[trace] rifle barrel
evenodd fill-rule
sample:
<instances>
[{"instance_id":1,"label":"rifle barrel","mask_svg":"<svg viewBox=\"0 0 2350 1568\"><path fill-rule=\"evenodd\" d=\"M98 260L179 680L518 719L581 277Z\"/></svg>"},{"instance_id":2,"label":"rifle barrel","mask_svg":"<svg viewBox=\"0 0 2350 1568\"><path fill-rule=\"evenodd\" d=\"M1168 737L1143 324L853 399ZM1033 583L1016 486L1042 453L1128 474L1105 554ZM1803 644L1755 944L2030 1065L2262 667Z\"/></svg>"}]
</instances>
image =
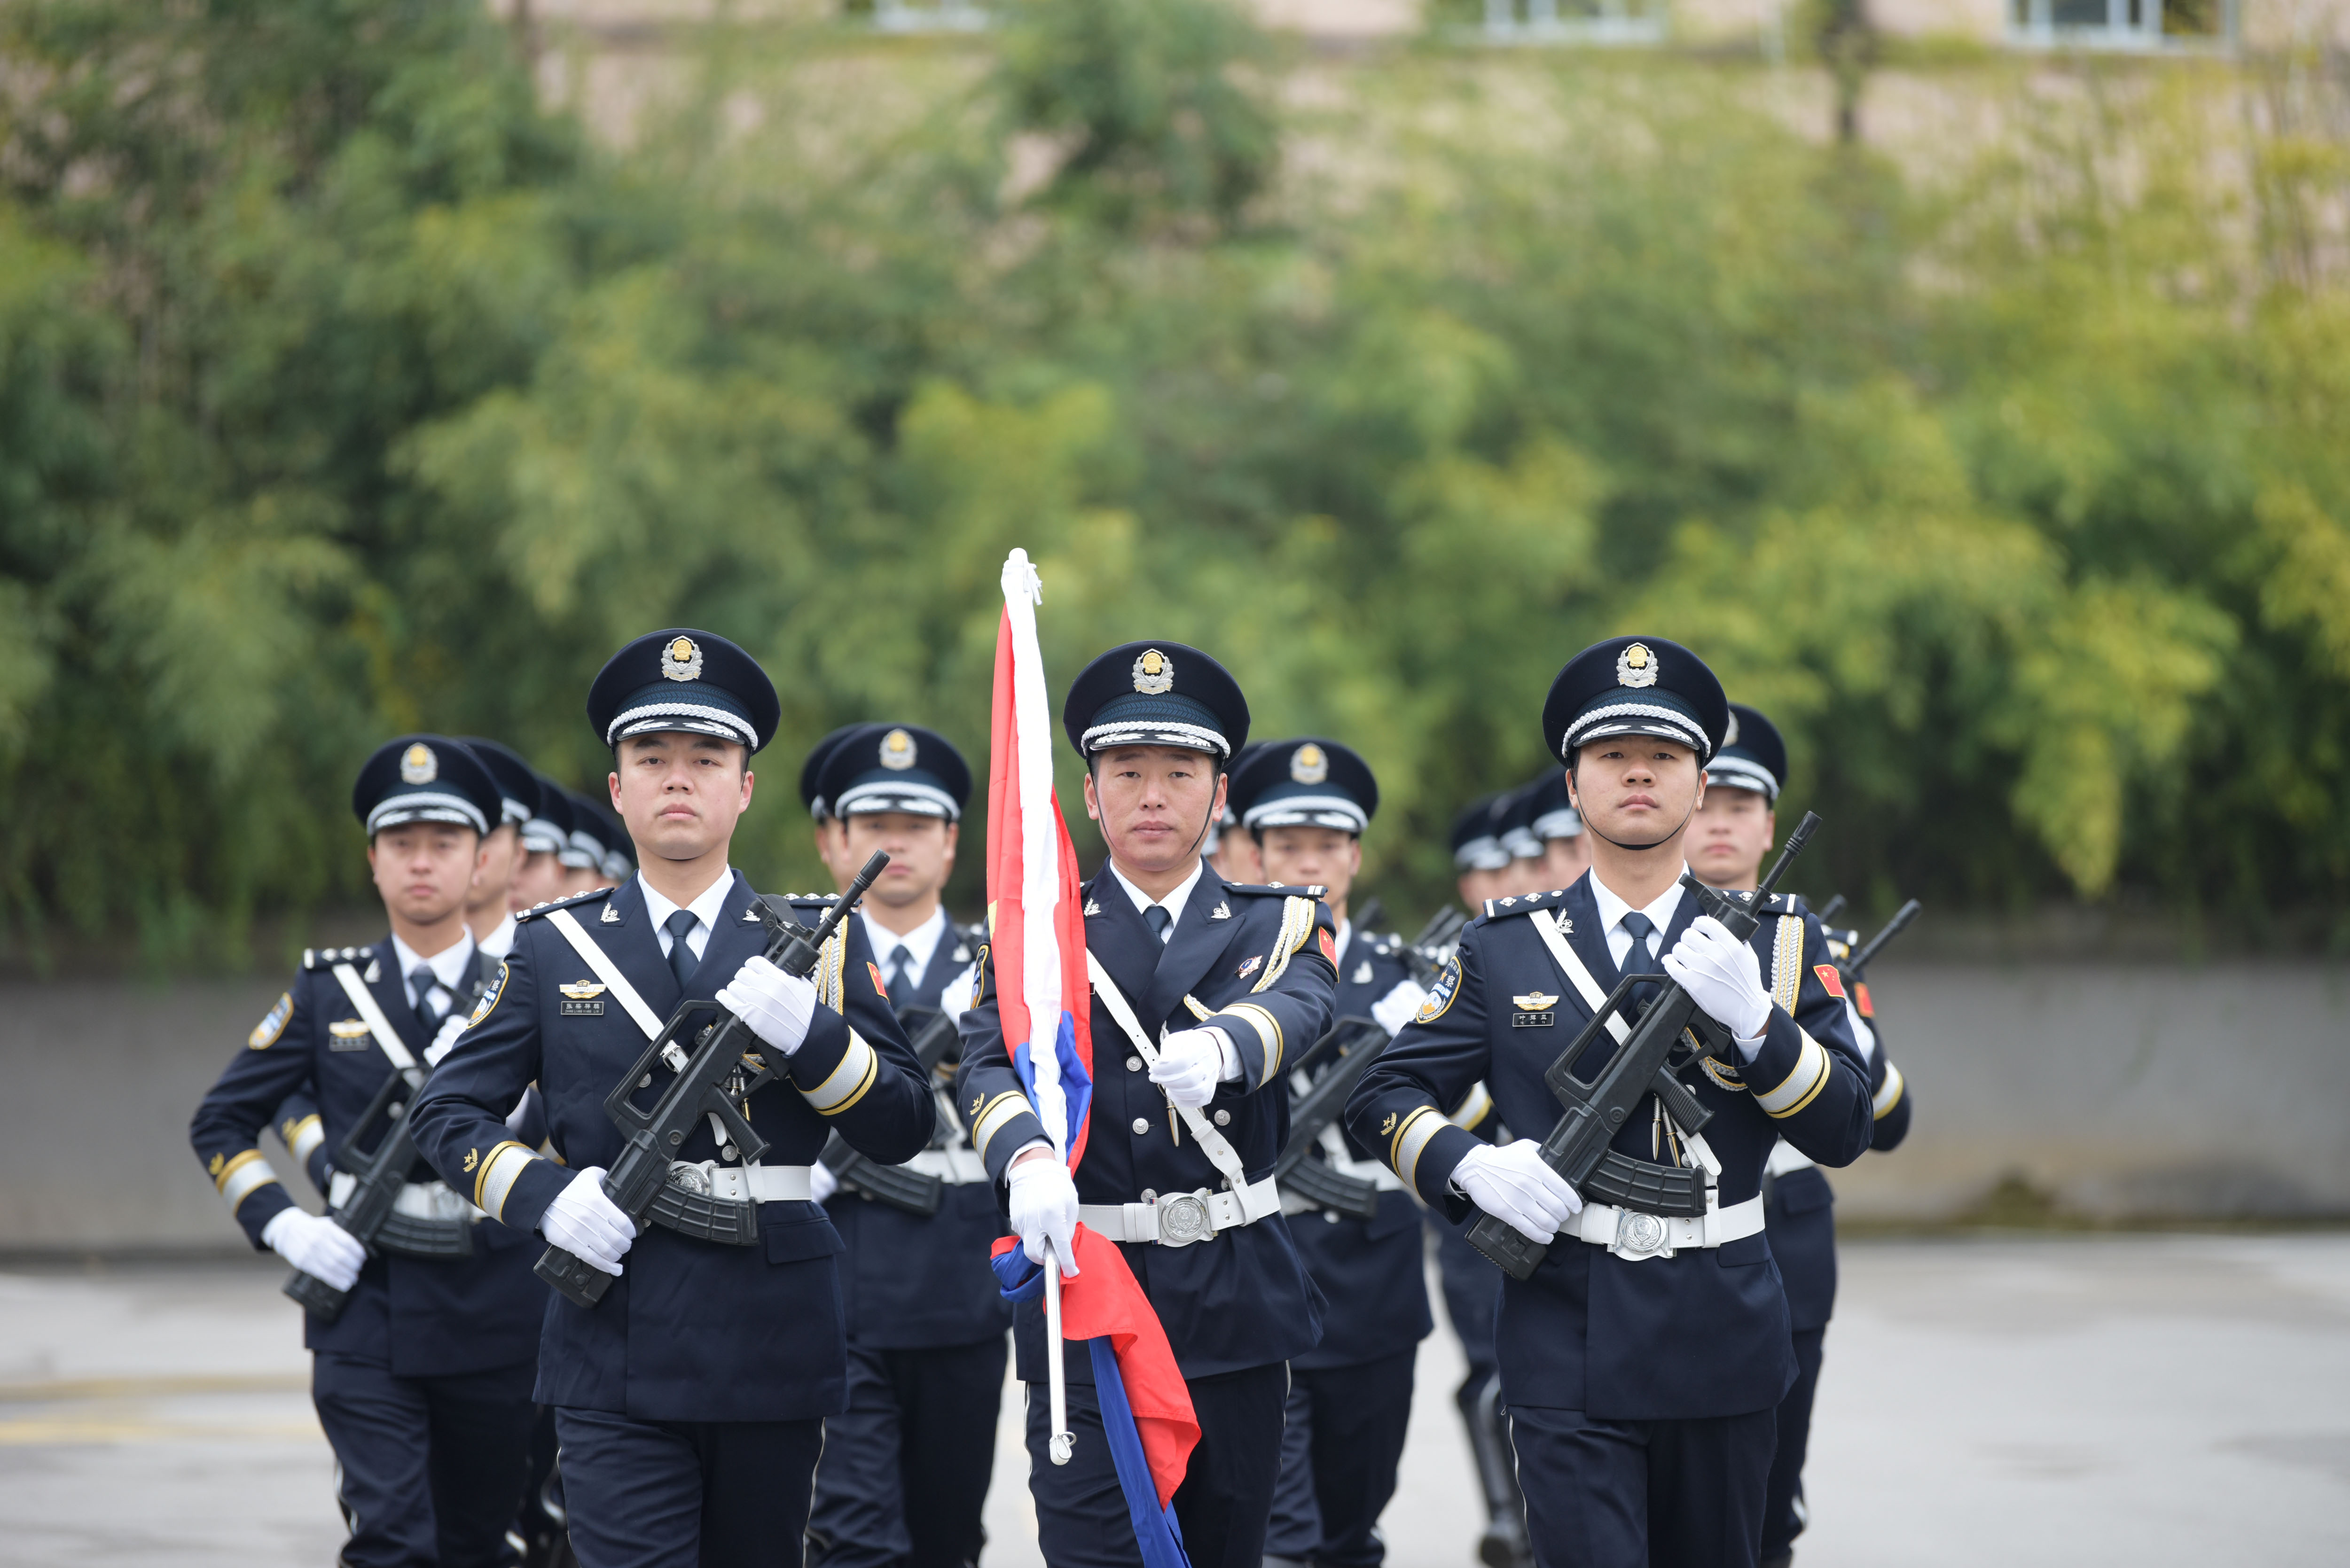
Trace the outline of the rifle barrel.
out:
<instances>
[{"instance_id":1,"label":"rifle barrel","mask_svg":"<svg viewBox=\"0 0 2350 1568\"><path fill-rule=\"evenodd\" d=\"M1905 929L1922 910L1922 901L1913 898L1906 902L1887 923L1848 963L1848 967L1856 974L1865 972L1866 967L1882 948Z\"/></svg>"}]
</instances>

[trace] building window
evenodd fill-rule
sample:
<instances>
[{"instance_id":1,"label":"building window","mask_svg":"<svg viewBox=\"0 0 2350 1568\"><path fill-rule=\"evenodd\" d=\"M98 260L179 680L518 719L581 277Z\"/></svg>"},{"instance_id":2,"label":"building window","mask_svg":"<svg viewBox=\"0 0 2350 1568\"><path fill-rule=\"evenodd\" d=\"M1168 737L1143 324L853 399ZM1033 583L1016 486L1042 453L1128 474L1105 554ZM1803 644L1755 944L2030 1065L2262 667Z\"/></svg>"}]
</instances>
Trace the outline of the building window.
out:
<instances>
[{"instance_id":1,"label":"building window","mask_svg":"<svg viewBox=\"0 0 2350 1568\"><path fill-rule=\"evenodd\" d=\"M1484 0L1483 36L1488 41L1503 44L1552 44L1640 45L1660 43L1668 36L1666 0Z\"/></svg>"},{"instance_id":2,"label":"building window","mask_svg":"<svg viewBox=\"0 0 2350 1568\"><path fill-rule=\"evenodd\" d=\"M2148 51L2231 47L2236 36L2237 0L2009 0L2009 41L2024 47Z\"/></svg>"}]
</instances>

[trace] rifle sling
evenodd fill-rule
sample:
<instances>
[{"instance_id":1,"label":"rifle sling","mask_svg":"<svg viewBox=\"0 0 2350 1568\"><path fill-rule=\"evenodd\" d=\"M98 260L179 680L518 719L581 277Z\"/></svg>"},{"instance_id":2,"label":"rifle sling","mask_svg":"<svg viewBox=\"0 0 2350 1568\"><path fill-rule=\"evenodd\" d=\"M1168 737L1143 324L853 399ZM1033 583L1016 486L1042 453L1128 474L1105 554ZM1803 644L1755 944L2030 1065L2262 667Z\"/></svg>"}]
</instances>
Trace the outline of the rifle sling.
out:
<instances>
[{"instance_id":1,"label":"rifle sling","mask_svg":"<svg viewBox=\"0 0 2350 1568\"><path fill-rule=\"evenodd\" d=\"M1244 1210L1251 1205L1253 1191L1237 1151L1196 1107L1176 1106L1183 1122L1226 1180L1228 1188L1238 1196ZM1158 1049L1146 1036L1128 1002L1096 956L1088 950L1087 965L1093 988L1148 1065L1159 1060ZM1259 1214L1249 1214L1250 1220L1263 1217Z\"/></svg>"}]
</instances>

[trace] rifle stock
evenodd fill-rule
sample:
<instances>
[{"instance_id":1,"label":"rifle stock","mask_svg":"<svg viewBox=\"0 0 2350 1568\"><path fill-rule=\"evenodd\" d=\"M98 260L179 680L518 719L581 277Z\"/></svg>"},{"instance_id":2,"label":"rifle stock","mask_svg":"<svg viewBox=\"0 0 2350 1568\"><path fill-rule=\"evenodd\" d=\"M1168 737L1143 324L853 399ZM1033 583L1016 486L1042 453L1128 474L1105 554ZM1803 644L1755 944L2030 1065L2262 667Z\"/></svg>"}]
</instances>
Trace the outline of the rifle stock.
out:
<instances>
[{"instance_id":1,"label":"rifle stock","mask_svg":"<svg viewBox=\"0 0 2350 1568\"><path fill-rule=\"evenodd\" d=\"M819 1158L844 1189L919 1216L934 1216L942 1205L944 1183L939 1177L880 1163L855 1150L837 1130L830 1134ZM957 1035L954 1022L938 1009L910 1008L903 1021L911 1023L917 1015L928 1015L912 1043L927 1078L934 1075Z\"/></svg>"}]
</instances>

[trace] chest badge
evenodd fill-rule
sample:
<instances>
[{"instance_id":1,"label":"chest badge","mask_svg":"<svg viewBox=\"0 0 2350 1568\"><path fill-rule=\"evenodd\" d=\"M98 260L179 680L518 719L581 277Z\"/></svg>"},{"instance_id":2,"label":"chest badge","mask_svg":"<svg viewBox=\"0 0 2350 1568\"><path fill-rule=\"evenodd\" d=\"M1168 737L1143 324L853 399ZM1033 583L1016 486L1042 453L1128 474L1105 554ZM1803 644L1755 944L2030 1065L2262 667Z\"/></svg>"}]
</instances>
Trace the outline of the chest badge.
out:
<instances>
[{"instance_id":1,"label":"chest badge","mask_svg":"<svg viewBox=\"0 0 2350 1568\"><path fill-rule=\"evenodd\" d=\"M1512 1019L1512 1027L1550 1027L1555 1023L1555 1005L1559 996L1536 991L1532 992L1515 995L1512 999L1515 1010Z\"/></svg>"},{"instance_id":2,"label":"chest badge","mask_svg":"<svg viewBox=\"0 0 2350 1568\"><path fill-rule=\"evenodd\" d=\"M1245 978L1257 971L1263 964L1263 955L1251 957L1243 962L1235 971L1235 978Z\"/></svg>"},{"instance_id":3,"label":"chest badge","mask_svg":"<svg viewBox=\"0 0 2350 1568\"><path fill-rule=\"evenodd\" d=\"M371 1039L371 1030L364 1020L354 1018L332 1023L328 1026L330 1052L362 1052L368 1049Z\"/></svg>"},{"instance_id":4,"label":"chest badge","mask_svg":"<svg viewBox=\"0 0 2350 1568\"><path fill-rule=\"evenodd\" d=\"M607 989L606 985L591 981L565 983L559 987L558 1015L564 1017L601 1017L604 1012L603 995Z\"/></svg>"}]
</instances>

